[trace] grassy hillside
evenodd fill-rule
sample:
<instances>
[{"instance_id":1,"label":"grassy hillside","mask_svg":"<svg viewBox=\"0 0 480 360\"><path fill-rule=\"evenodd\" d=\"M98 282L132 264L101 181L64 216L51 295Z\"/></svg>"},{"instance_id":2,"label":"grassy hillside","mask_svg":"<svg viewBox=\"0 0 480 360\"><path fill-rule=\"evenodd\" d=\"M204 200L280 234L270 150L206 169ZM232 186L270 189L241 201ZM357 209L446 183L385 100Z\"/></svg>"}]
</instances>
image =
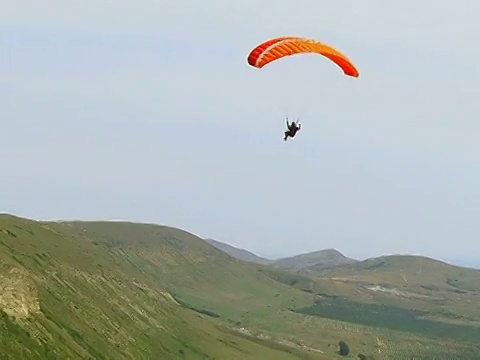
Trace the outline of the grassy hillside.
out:
<instances>
[{"instance_id":1,"label":"grassy hillside","mask_svg":"<svg viewBox=\"0 0 480 360\"><path fill-rule=\"evenodd\" d=\"M0 308L10 316L3 315L0 349L18 354L27 351L21 344L28 344L28 350L38 358L50 354L51 358L83 358L88 357L126 359L161 358L274 359L291 358L336 359L339 340L347 341L351 350L350 358L356 358L357 353L375 354L378 358L408 358L414 356L428 358L460 357L466 359L479 348L475 337L457 340L451 335L466 328L454 326L439 334L417 331L409 325L399 325L395 317L366 321L371 314L379 313L378 309L357 306L357 292L377 292L358 288L358 283L343 280L353 268L338 268L345 273L324 273L315 278L268 266L243 262L228 255L188 232L163 226L126 223L90 222L40 223L4 216L0 221L0 259L5 269L1 274L14 274L0 280L4 290L0 298ZM343 300L334 302L335 308L324 299L335 299L334 295ZM399 311L403 308L392 305L389 311ZM418 316L413 312L407 312L408 316ZM436 324L431 318L427 324Z\"/></svg>"},{"instance_id":2,"label":"grassy hillside","mask_svg":"<svg viewBox=\"0 0 480 360\"><path fill-rule=\"evenodd\" d=\"M456 266L437 260L422 256L402 255L393 255L374 258L333 269L326 269L322 271L322 275L335 276L347 276L351 278L355 278L367 280L373 280L378 279L387 280L392 284L399 286L412 285L423 285L428 288L429 283L441 284L442 289L460 293L468 292L473 293L480 293L480 270Z\"/></svg>"},{"instance_id":3,"label":"grassy hillside","mask_svg":"<svg viewBox=\"0 0 480 360\"><path fill-rule=\"evenodd\" d=\"M386 331L384 327L377 331L371 328L371 323L351 325L346 325L345 320L329 322L328 317L306 316L287 309L301 310L314 305L316 300L315 292L298 291L294 286L279 281L271 276L273 272L287 277L293 274L266 266L245 263L227 255L187 232L162 226L122 223L86 223L78 222L70 224L77 232L83 233L110 252L117 262L127 266L127 262L152 266L152 271L157 271L160 280L177 298L198 310L205 311L217 315L218 319L249 328L257 329L271 335L297 342L303 341L309 346L322 351L329 360L336 350L331 345L346 337L355 348L369 354L377 350L376 337L382 338ZM390 344L392 351L404 351L401 344L408 344L409 348L413 339L420 345L424 340L431 343L447 341L448 337L440 340L422 339L426 334L405 334L404 328L392 328L388 338L397 348ZM337 279L329 279L325 282L319 282L315 279L312 286L321 293L338 291L340 295L343 290L337 286ZM348 288L346 294L355 300L355 290L347 283ZM321 340L317 333L323 328ZM420 349L415 348L415 352L419 353Z\"/></svg>"},{"instance_id":4,"label":"grassy hillside","mask_svg":"<svg viewBox=\"0 0 480 360\"><path fill-rule=\"evenodd\" d=\"M205 239L206 242L220 250L240 260L262 264L268 264L273 261L258 256L249 251L232 246L212 239Z\"/></svg>"},{"instance_id":5,"label":"grassy hillside","mask_svg":"<svg viewBox=\"0 0 480 360\"><path fill-rule=\"evenodd\" d=\"M0 358L50 359L83 358L108 359L174 359L179 358L192 359L219 358L243 359L247 358L290 359L305 357L301 352L269 341L260 342L253 338L227 331L213 320L180 306L164 288L150 278L162 276L158 271L133 264L126 266L115 260L121 250L116 249L106 255L101 246L85 236L78 236L66 229L66 225L42 224L8 216L0 216L0 287ZM105 239L107 246L112 246L111 240Z\"/></svg>"},{"instance_id":6,"label":"grassy hillside","mask_svg":"<svg viewBox=\"0 0 480 360\"><path fill-rule=\"evenodd\" d=\"M326 249L318 251L302 254L287 258L280 259L273 262L273 265L279 268L290 270L300 270L317 271L323 269L356 262L358 261L347 257L335 249Z\"/></svg>"},{"instance_id":7,"label":"grassy hillside","mask_svg":"<svg viewBox=\"0 0 480 360\"><path fill-rule=\"evenodd\" d=\"M366 290L371 294L376 294L387 298L396 299L398 304L402 302L412 307L414 303L421 309L427 310L435 309L439 317L443 314L448 317L453 313L465 318L464 320L480 322L480 270L458 267L436 260L419 256L397 256L386 256L367 260L333 269L326 269L318 274L317 280L323 281L329 279L342 284L348 284Z\"/></svg>"},{"instance_id":8,"label":"grassy hillside","mask_svg":"<svg viewBox=\"0 0 480 360\"><path fill-rule=\"evenodd\" d=\"M418 335L413 342L422 343L421 338L444 339L444 346L441 350L434 345L434 340L423 344L430 349L423 356L430 358L458 358L473 359L480 351L480 302L478 288L480 280L480 271L453 266L436 260L414 256L388 256L323 270L312 277L305 275L309 272L293 272L268 269L264 272L276 280L315 295L313 305L293 310L297 312L348 323L362 325L362 332L366 330L365 326L381 330L383 336L382 345L376 345L379 352L383 346L390 348L392 354L406 356L404 349L411 345L391 340L400 332ZM421 356L416 349L409 354ZM465 348L462 343L469 343Z\"/></svg>"},{"instance_id":9,"label":"grassy hillside","mask_svg":"<svg viewBox=\"0 0 480 360\"><path fill-rule=\"evenodd\" d=\"M186 303L212 310L223 317L232 317L245 314L239 311L263 310L268 305L278 307L287 307L310 303L310 297L290 287L279 283L260 273L255 265L241 261L228 255L188 232L173 228L155 225L127 223L87 222L74 222L61 225L72 229L78 236L83 235L121 266L139 272L145 282L160 284L166 287L177 298Z\"/></svg>"}]
</instances>

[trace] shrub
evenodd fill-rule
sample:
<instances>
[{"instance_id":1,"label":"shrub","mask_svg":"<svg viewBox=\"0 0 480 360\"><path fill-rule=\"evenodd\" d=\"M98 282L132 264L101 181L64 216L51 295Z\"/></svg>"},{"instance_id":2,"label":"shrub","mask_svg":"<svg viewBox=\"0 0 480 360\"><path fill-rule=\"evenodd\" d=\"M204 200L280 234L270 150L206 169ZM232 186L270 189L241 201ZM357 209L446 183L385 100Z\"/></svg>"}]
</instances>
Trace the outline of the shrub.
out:
<instances>
[{"instance_id":1,"label":"shrub","mask_svg":"<svg viewBox=\"0 0 480 360\"><path fill-rule=\"evenodd\" d=\"M347 356L349 353L349 347L344 341L340 341L338 345L339 345L339 354L343 356Z\"/></svg>"}]
</instances>

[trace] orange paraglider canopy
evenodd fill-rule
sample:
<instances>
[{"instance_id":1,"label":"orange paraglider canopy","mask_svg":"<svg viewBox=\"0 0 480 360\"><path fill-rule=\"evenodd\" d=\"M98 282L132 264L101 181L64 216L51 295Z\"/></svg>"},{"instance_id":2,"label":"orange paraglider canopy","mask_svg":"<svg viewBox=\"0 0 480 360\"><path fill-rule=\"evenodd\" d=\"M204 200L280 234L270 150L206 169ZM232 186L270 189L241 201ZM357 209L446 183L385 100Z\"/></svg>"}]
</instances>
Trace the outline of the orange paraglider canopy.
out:
<instances>
[{"instance_id":1,"label":"orange paraglider canopy","mask_svg":"<svg viewBox=\"0 0 480 360\"><path fill-rule=\"evenodd\" d=\"M340 67L346 75L354 77L359 77L359 72L353 63L343 54L338 50L329 45L320 42L314 39L292 36L283 36L266 41L254 48L250 53L248 57L248 64L257 68L261 68L272 62L287 56L299 54L312 53L316 53L324 56L328 58Z\"/></svg>"}]
</instances>

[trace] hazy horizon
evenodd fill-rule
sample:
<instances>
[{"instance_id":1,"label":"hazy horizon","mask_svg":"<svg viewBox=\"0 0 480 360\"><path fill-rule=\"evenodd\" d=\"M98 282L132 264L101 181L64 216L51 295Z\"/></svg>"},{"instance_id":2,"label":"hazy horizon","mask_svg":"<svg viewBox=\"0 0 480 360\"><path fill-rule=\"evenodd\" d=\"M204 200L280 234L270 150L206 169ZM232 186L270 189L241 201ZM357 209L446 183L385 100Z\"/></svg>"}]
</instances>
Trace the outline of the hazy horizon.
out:
<instances>
[{"instance_id":1,"label":"hazy horizon","mask_svg":"<svg viewBox=\"0 0 480 360\"><path fill-rule=\"evenodd\" d=\"M462 259L448 258L439 258L425 254L401 253L403 254L394 253L377 254L373 256L369 256L360 258L349 255L348 249L340 249L335 247L314 249L309 251L297 251L293 250L289 252L277 252L270 249L265 252L256 252L253 250L239 246L235 244L229 243L220 239L215 239L208 236L202 236L188 229L177 226L173 226L179 229L186 231L204 240L214 240L221 243L226 244L239 249L247 251L257 256L270 260L276 260L328 249L334 249L348 257L360 261L375 257L393 255L416 255L423 256L446 262L450 264L465 267L480 269L480 262L475 257L471 258L466 257ZM56 222L69 221L98 221L121 222L130 222L140 224L151 224L165 226L165 224L152 222L135 221L127 219L38 219L32 218L18 214L14 214L3 211L0 211L0 215L5 214L36 221L52 221Z\"/></svg>"},{"instance_id":2,"label":"hazy horizon","mask_svg":"<svg viewBox=\"0 0 480 360\"><path fill-rule=\"evenodd\" d=\"M480 25L476 16L480 3L471 1L385 3L378 0L342 3L303 0L266 2L172 1L101 2L72 0L67 3L21 0L5 4L0 15L0 85L2 176L0 180L0 210L20 216L41 219L126 219L174 226L254 252L276 257L334 247L356 259L396 253L408 253L472 263L474 254L480 254L480 145L478 141L480 106L480 70L475 65L480 53L476 46ZM292 56L259 70L248 66L246 59L251 49L268 38L289 34L313 37L339 48L359 67L360 78L345 77L338 67L318 55ZM282 141L285 114L300 118L303 126L295 140Z\"/></svg>"}]
</instances>

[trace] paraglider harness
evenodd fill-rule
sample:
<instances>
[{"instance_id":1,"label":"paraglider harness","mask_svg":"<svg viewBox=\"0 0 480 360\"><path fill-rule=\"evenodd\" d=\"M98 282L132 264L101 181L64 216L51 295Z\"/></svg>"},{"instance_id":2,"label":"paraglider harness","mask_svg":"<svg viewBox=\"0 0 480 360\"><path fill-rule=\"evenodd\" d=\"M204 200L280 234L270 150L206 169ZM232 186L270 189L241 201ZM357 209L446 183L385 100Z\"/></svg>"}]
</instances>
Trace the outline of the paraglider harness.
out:
<instances>
[{"instance_id":1,"label":"paraglider harness","mask_svg":"<svg viewBox=\"0 0 480 360\"><path fill-rule=\"evenodd\" d=\"M301 124L297 124L299 120L297 118L297 121L293 121L290 125L288 121L288 116L286 119L287 128L288 130L283 134L285 135L284 139L286 142L288 137L292 137L292 139L301 128Z\"/></svg>"}]
</instances>

